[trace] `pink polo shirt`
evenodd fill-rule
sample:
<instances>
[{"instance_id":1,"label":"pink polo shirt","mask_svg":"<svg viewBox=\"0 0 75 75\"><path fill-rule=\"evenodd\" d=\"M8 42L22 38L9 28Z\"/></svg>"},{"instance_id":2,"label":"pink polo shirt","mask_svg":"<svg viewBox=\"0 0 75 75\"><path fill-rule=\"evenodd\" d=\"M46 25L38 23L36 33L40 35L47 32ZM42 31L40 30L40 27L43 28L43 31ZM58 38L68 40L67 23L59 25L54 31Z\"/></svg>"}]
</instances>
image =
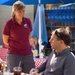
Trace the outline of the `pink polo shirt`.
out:
<instances>
[{"instance_id":1,"label":"pink polo shirt","mask_svg":"<svg viewBox=\"0 0 75 75\"><path fill-rule=\"evenodd\" d=\"M32 28L31 21L27 18L23 18L23 20L20 26L12 17L9 21L7 21L3 29L3 34L8 35L9 36L9 40L8 53L14 54L17 55L24 55L22 56L28 55L32 53L29 42L29 35L32 30Z\"/></svg>"}]
</instances>

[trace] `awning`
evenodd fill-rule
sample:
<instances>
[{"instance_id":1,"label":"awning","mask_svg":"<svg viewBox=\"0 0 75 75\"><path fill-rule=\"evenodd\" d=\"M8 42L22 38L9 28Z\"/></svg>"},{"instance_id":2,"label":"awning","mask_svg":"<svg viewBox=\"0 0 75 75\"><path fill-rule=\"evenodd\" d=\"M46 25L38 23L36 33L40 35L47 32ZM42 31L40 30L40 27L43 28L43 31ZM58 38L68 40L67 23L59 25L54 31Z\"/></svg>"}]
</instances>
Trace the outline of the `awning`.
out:
<instances>
[{"instance_id":1,"label":"awning","mask_svg":"<svg viewBox=\"0 0 75 75\"><path fill-rule=\"evenodd\" d=\"M50 21L61 22L71 22L75 21L75 3L73 4L68 4L60 6L56 9L48 14L48 18Z\"/></svg>"}]
</instances>

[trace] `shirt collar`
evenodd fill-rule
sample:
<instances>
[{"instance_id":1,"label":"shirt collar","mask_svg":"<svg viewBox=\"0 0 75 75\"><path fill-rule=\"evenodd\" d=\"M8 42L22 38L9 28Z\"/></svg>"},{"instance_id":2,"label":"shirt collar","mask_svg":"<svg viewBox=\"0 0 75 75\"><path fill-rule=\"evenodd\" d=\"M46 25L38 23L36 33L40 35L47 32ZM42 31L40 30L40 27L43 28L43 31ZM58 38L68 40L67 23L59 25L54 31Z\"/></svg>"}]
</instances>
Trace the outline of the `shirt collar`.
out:
<instances>
[{"instance_id":1,"label":"shirt collar","mask_svg":"<svg viewBox=\"0 0 75 75\"><path fill-rule=\"evenodd\" d=\"M68 52L69 51L71 50L68 48L64 49L63 51L59 52L57 52L54 50L55 55L58 56L62 55Z\"/></svg>"},{"instance_id":2,"label":"shirt collar","mask_svg":"<svg viewBox=\"0 0 75 75\"><path fill-rule=\"evenodd\" d=\"M12 19L13 23L17 23L13 17ZM22 24L24 21L25 21L23 16Z\"/></svg>"}]
</instances>

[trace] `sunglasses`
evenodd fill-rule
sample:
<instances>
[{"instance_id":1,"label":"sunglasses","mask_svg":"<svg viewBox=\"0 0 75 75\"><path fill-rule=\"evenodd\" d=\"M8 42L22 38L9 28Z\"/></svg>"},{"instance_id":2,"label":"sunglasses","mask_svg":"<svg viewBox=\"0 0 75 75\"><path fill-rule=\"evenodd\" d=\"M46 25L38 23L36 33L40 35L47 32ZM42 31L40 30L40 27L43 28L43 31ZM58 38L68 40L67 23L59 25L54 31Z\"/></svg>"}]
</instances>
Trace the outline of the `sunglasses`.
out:
<instances>
[{"instance_id":1,"label":"sunglasses","mask_svg":"<svg viewBox=\"0 0 75 75\"><path fill-rule=\"evenodd\" d=\"M56 30L54 31L57 37L61 39L62 39L62 35Z\"/></svg>"}]
</instances>

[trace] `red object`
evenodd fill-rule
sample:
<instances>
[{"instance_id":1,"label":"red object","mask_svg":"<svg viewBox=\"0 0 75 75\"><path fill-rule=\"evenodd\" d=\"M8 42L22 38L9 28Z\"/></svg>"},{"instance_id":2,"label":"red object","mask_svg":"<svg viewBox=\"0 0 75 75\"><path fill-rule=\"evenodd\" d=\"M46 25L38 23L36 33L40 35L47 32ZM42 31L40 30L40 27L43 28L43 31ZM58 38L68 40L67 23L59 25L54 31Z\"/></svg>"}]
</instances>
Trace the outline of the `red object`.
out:
<instances>
[{"instance_id":1,"label":"red object","mask_svg":"<svg viewBox=\"0 0 75 75\"><path fill-rule=\"evenodd\" d=\"M4 61L6 61L6 57L8 49L6 48L0 48L0 58Z\"/></svg>"},{"instance_id":2,"label":"red object","mask_svg":"<svg viewBox=\"0 0 75 75\"><path fill-rule=\"evenodd\" d=\"M2 33L9 36L10 38L9 39L8 52L8 53L12 54L25 56L31 54L32 54L32 53L29 41L29 37L31 30L32 32L32 28L31 21L27 18L23 18L23 20L20 26L12 17L10 20L8 20L4 26L3 31Z\"/></svg>"},{"instance_id":3,"label":"red object","mask_svg":"<svg viewBox=\"0 0 75 75\"><path fill-rule=\"evenodd\" d=\"M48 57L44 57L46 58L34 58L35 66L35 67L39 67L40 66L46 61ZM0 48L0 58L4 61L6 61L6 58L8 49L4 48Z\"/></svg>"},{"instance_id":4,"label":"red object","mask_svg":"<svg viewBox=\"0 0 75 75\"><path fill-rule=\"evenodd\" d=\"M44 58L34 58L35 66L36 68L41 66L47 59L48 57Z\"/></svg>"}]
</instances>

